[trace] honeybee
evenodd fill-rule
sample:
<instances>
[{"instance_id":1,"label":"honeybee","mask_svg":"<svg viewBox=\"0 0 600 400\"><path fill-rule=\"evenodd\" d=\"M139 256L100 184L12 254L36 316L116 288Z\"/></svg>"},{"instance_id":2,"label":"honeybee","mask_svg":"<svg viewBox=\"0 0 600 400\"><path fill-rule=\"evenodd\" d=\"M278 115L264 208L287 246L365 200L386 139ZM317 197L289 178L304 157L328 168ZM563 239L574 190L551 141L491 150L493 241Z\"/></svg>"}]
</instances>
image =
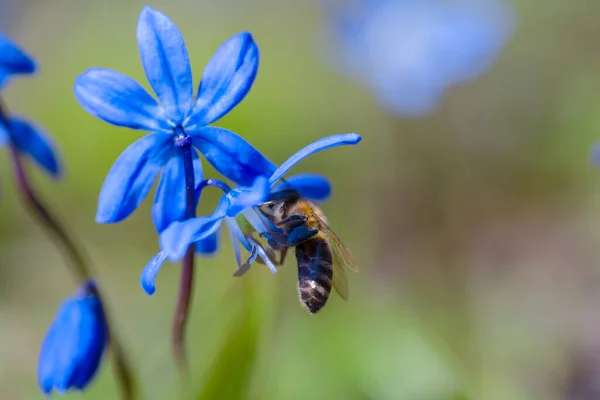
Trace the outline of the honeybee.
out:
<instances>
[{"instance_id":1,"label":"honeybee","mask_svg":"<svg viewBox=\"0 0 600 400\"><path fill-rule=\"evenodd\" d=\"M301 302L311 314L316 314L326 303L331 291L332 285L344 300L348 300L348 284L345 272L346 267L357 273L358 268L353 257L338 237L327 224L324 214L313 202L301 197L298 191L294 189L285 189L271 195L271 199L258 207L261 213L275 225L282 232L267 232L260 234L265 238L272 249L281 251L279 264L283 264L288 248L295 247L298 269L298 292Z\"/></svg>"}]
</instances>

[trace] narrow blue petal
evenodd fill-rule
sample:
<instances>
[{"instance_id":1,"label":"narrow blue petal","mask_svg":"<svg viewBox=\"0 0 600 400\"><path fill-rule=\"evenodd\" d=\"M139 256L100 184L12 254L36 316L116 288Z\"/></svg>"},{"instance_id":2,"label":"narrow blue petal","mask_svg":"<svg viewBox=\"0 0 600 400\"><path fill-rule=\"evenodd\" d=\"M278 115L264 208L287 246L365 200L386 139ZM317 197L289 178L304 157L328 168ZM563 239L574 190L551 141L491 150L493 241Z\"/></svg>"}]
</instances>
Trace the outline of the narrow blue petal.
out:
<instances>
[{"instance_id":1,"label":"narrow blue petal","mask_svg":"<svg viewBox=\"0 0 600 400\"><path fill-rule=\"evenodd\" d=\"M163 164L163 155L168 149L167 144L171 136L159 133L154 133L145 136L130 145L118 158L113 165L106 178L100 193L96 218L97 223L114 223L124 220L135 210L147 195L160 171Z\"/></svg>"},{"instance_id":2,"label":"narrow blue petal","mask_svg":"<svg viewBox=\"0 0 600 400\"><path fill-rule=\"evenodd\" d=\"M307 174L298 174L285 179L273 189L273 192L285 189L286 188L293 188L299 191L300 195L305 198L315 201L324 201L331 195L331 185L329 180L323 175L305 173Z\"/></svg>"},{"instance_id":3,"label":"narrow blue petal","mask_svg":"<svg viewBox=\"0 0 600 400\"><path fill-rule=\"evenodd\" d=\"M226 224L229 231L242 245L247 251L251 252L252 250L247 238L244 235L236 220L234 218L226 217L224 219Z\"/></svg>"},{"instance_id":4,"label":"narrow blue petal","mask_svg":"<svg viewBox=\"0 0 600 400\"><path fill-rule=\"evenodd\" d=\"M175 125L179 125L192 106L193 94L193 85L192 74L187 50L181 33L176 25L167 16L147 6L141 11L137 28L137 40L144 70L150 84L158 97L168 116Z\"/></svg>"},{"instance_id":5,"label":"narrow blue petal","mask_svg":"<svg viewBox=\"0 0 600 400\"><path fill-rule=\"evenodd\" d=\"M159 271L167 257L165 253L161 251L154 257L150 261L146 266L142 272L140 281L143 289L148 296L153 295L156 289L155 284L156 277Z\"/></svg>"},{"instance_id":6,"label":"narrow blue petal","mask_svg":"<svg viewBox=\"0 0 600 400\"><path fill-rule=\"evenodd\" d=\"M208 125L225 115L243 99L251 88L257 73L259 61L259 51L250 33L242 32L227 40L216 52L205 68L199 87L197 99L192 112L186 124L190 128Z\"/></svg>"},{"instance_id":7,"label":"narrow blue petal","mask_svg":"<svg viewBox=\"0 0 600 400\"><path fill-rule=\"evenodd\" d=\"M195 242L195 250L196 254L204 256L208 256L213 255L217 252L219 245L219 231L217 230L212 234L201 240Z\"/></svg>"},{"instance_id":8,"label":"narrow blue petal","mask_svg":"<svg viewBox=\"0 0 600 400\"><path fill-rule=\"evenodd\" d=\"M164 251L171 262L178 262L183 258L189 246L195 242L203 239L217 232L221 224L225 209L223 206L210 216L190 219L180 222L174 222L161 233L159 238L160 248Z\"/></svg>"},{"instance_id":9,"label":"narrow blue petal","mask_svg":"<svg viewBox=\"0 0 600 400\"><path fill-rule=\"evenodd\" d=\"M277 270L271 259L270 259L268 255L259 243L257 243L254 239L250 238L249 239L250 243L257 252L259 257L261 258L264 263L270 270L273 274L277 273ZM254 261L256 257L252 260L253 261Z\"/></svg>"},{"instance_id":10,"label":"narrow blue petal","mask_svg":"<svg viewBox=\"0 0 600 400\"><path fill-rule=\"evenodd\" d=\"M261 233L273 230L278 230L263 214L252 208L246 208L242 213L248 222L257 232Z\"/></svg>"},{"instance_id":11,"label":"narrow blue petal","mask_svg":"<svg viewBox=\"0 0 600 400\"><path fill-rule=\"evenodd\" d=\"M332 135L321 139L305 147L292 156L281 165L270 177L270 183L273 184L283 177L286 173L300 161L305 158L311 155L326 149L342 145L354 145L360 142L362 138L357 134L351 133L349 134L342 134Z\"/></svg>"},{"instance_id":12,"label":"narrow blue petal","mask_svg":"<svg viewBox=\"0 0 600 400\"><path fill-rule=\"evenodd\" d=\"M187 132L192 136L194 146L197 147L216 170L227 178L241 185L249 186L253 183L255 178L259 176L270 176L276 169L275 165L263 156L263 155L244 139L232 132L222 128L212 127L204 127L192 132Z\"/></svg>"},{"instance_id":13,"label":"narrow blue petal","mask_svg":"<svg viewBox=\"0 0 600 400\"><path fill-rule=\"evenodd\" d=\"M231 224L231 221L227 220L226 219L226 224L228 227L228 234L233 248L236 261L238 269L242 267L241 251L238 240L237 239L233 231L229 228Z\"/></svg>"},{"instance_id":14,"label":"narrow blue petal","mask_svg":"<svg viewBox=\"0 0 600 400\"><path fill-rule=\"evenodd\" d=\"M252 246L252 250L250 254L245 263L245 265L246 265L250 266L253 262L254 263L259 254L260 245L254 244L254 246Z\"/></svg>"},{"instance_id":15,"label":"narrow blue petal","mask_svg":"<svg viewBox=\"0 0 600 400\"><path fill-rule=\"evenodd\" d=\"M4 83L7 82L7 78L14 74L30 74L35 72L36 66L34 60L29 56L12 41L0 33L0 89Z\"/></svg>"},{"instance_id":16,"label":"narrow blue petal","mask_svg":"<svg viewBox=\"0 0 600 400\"><path fill-rule=\"evenodd\" d=\"M156 230L159 234L173 222L185 219L186 211L185 173L182 155L180 149L175 148L170 152L170 156L165 167L162 171L152 210L152 215ZM192 149L193 153L193 160L195 181L198 183L203 180L201 162L196 151Z\"/></svg>"},{"instance_id":17,"label":"narrow blue petal","mask_svg":"<svg viewBox=\"0 0 600 400\"><path fill-rule=\"evenodd\" d=\"M5 83L9 81L10 75L6 70L1 67L0 68L0 89L2 89Z\"/></svg>"},{"instance_id":18,"label":"narrow blue petal","mask_svg":"<svg viewBox=\"0 0 600 400\"><path fill-rule=\"evenodd\" d=\"M236 271L233 275L237 277L243 276L250 268L252 264L256 259L259 253L259 246L255 245L251 245L251 251L248 258L247 259L244 264L241 264L241 260L238 261L238 268Z\"/></svg>"},{"instance_id":19,"label":"narrow blue petal","mask_svg":"<svg viewBox=\"0 0 600 400\"><path fill-rule=\"evenodd\" d=\"M61 168L55 151L54 146L49 137L42 129L24 120L16 118L12 118L9 122L10 128L9 136L12 141L19 150L21 152L29 156L42 168L54 178L59 178L61 174Z\"/></svg>"},{"instance_id":20,"label":"narrow blue petal","mask_svg":"<svg viewBox=\"0 0 600 400\"><path fill-rule=\"evenodd\" d=\"M4 147L8 145L10 142L10 140L7 129L6 130L6 125L0 119L0 147Z\"/></svg>"},{"instance_id":21,"label":"narrow blue petal","mask_svg":"<svg viewBox=\"0 0 600 400\"><path fill-rule=\"evenodd\" d=\"M75 79L74 93L81 106L88 112L96 117L114 125L150 131L168 130L170 126L166 125L164 111L139 83L121 73L107 69L99 68L91 68Z\"/></svg>"},{"instance_id":22,"label":"narrow blue petal","mask_svg":"<svg viewBox=\"0 0 600 400\"><path fill-rule=\"evenodd\" d=\"M225 195L229 202L229 206L227 212L227 217L234 217L246 208L257 206L265 201L268 197L270 193L270 185L267 178L262 176L256 178L252 186L249 187L239 186L229 192Z\"/></svg>"}]
</instances>

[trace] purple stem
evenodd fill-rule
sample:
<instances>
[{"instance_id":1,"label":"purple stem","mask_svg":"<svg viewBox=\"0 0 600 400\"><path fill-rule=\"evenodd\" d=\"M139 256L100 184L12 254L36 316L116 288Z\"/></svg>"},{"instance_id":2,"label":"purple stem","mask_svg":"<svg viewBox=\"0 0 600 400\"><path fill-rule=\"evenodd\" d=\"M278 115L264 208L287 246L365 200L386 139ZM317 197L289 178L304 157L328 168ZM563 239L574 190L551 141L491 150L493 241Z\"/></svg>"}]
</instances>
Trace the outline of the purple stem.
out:
<instances>
[{"instance_id":1,"label":"purple stem","mask_svg":"<svg viewBox=\"0 0 600 400\"><path fill-rule=\"evenodd\" d=\"M9 140L9 147L13 168L14 179L20 194L25 203L30 214L41 223L61 250L68 261L72 274L78 283L91 279L92 274L84 256L60 222L51 212L34 191L23 164L19 149ZM131 366L115 331L112 327L103 297L99 289L95 287L94 291L104 310L110 340L110 344L114 357L116 376L120 386L122 399L127 400L137 399L134 377ZM10 130L5 107L0 98L0 123Z\"/></svg>"},{"instance_id":2,"label":"purple stem","mask_svg":"<svg viewBox=\"0 0 600 400\"><path fill-rule=\"evenodd\" d=\"M195 247L192 243L189 247L182 262L182 272L178 300L174 317L172 331L172 341L174 356L182 372L187 373L188 369L185 353L185 331L187 324L192 296L194 269L194 263ZM193 150L190 137L181 130L176 135L175 141L182 153L182 160L184 165L185 177L186 203L186 219L190 219L195 217L196 204L195 187L195 180L193 162Z\"/></svg>"}]
</instances>

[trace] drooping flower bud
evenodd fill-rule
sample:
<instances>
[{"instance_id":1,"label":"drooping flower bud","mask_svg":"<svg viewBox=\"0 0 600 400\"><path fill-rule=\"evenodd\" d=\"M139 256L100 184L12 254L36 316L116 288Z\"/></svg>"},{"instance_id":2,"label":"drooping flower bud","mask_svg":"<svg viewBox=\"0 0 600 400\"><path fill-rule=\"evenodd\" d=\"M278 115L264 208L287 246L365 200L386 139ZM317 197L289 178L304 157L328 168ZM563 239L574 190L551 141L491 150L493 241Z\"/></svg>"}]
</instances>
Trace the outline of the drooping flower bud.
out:
<instances>
[{"instance_id":1,"label":"drooping flower bud","mask_svg":"<svg viewBox=\"0 0 600 400\"><path fill-rule=\"evenodd\" d=\"M81 285L75 296L69 298L63 302L42 344L38 367L38 383L43 393L47 395L55 391L62 394L70 390L82 390L91 382L97 371L107 344L108 332L104 312L100 300L96 294L95 284L90 280Z\"/></svg>"}]
</instances>

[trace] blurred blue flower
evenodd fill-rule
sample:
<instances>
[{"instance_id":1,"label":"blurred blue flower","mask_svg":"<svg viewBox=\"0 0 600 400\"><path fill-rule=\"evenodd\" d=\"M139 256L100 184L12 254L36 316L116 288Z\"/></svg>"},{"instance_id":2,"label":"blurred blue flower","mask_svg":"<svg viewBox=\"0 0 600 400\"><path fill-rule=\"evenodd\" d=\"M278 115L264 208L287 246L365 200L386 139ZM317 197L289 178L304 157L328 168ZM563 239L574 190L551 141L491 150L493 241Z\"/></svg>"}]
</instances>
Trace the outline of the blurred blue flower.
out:
<instances>
[{"instance_id":1,"label":"blurred blue flower","mask_svg":"<svg viewBox=\"0 0 600 400\"><path fill-rule=\"evenodd\" d=\"M127 218L145 198L161 170L163 169L153 207L153 220L159 233L172 222L184 219L186 211L185 172L182 159L183 149L193 145L221 174L239 184L248 185L266 170L274 172L275 166L241 137L225 129L207 126L222 117L240 102L250 90L258 69L259 51L250 33L240 33L233 36L220 47L205 68L199 86L197 96L194 100L192 73L185 44L177 26L165 15L146 6L140 14L137 29L137 39L145 74L159 100L160 104L139 84L132 79L112 70L96 68L90 69L76 79L74 90L76 98L89 113L111 124L151 132L128 147L115 162L105 181L100 194L96 221L100 223L115 223ZM197 152L193 150L196 184L202 180L202 168Z\"/></svg>"},{"instance_id":2,"label":"blurred blue flower","mask_svg":"<svg viewBox=\"0 0 600 400\"><path fill-rule=\"evenodd\" d=\"M340 134L323 138L303 148L287 160L269 176L259 176L251 186L239 186L231 190L222 182L214 181L213 186L218 186L226 192L216 209L211 215L173 223L160 234L161 251L148 263L141 275L141 284L146 293L150 295L155 291L155 279L162 265L167 258L172 262L177 262L183 258L189 246L217 234L221 226L224 222L228 228L239 270L234 275L242 275L259 256L274 274L276 270L267 252L252 236L243 232L237 217L241 214L250 225L254 231L261 232L272 230L269 221L254 208L268 199L270 193L281 188L281 186L275 186L291 168L308 156L329 148L344 145L354 145L360 142L362 136L355 134ZM326 198L330 191L330 184L323 176L312 174L305 174L291 178L284 183L287 187L294 187L300 190L302 195L318 199ZM242 264L239 242L250 254L246 262Z\"/></svg>"},{"instance_id":3,"label":"blurred blue flower","mask_svg":"<svg viewBox=\"0 0 600 400\"><path fill-rule=\"evenodd\" d=\"M48 395L55 391L62 394L72 389L83 390L93 378L100 364L102 356L107 344L107 329L104 312L100 301L96 294L96 288L93 282L88 281L81 286L75 296L64 301L59 310L42 344L38 367L38 383L43 393Z\"/></svg>"},{"instance_id":4,"label":"blurred blue flower","mask_svg":"<svg viewBox=\"0 0 600 400\"><path fill-rule=\"evenodd\" d=\"M22 74L31 74L35 72L36 66L32 58L27 55L23 50L8 38L0 33L0 90L8 82L13 75Z\"/></svg>"},{"instance_id":5,"label":"blurred blue flower","mask_svg":"<svg viewBox=\"0 0 600 400\"><path fill-rule=\"evenodd\" d=\"M441 101L446 90L454 86L470 81L483 73L490 67L512 32L513 28L513 15L507 4L494 0L355 0L357 7L340 9L329 6L328 11L332 21L333 61L337 67L372 90L383 106L399 116L417 117L431 112Z\"/></svg>"},{"instance_id":6,"label":"blurred blue flower","mask_svg":"<svg viewBox=\"0 0 600 400\"><path fill-rule=\"evenodd\" d=\"M54 146L49 136L38 126L22 118L14 116L8 116L5 123L0 122L0 146L8 146L11 142L20 153L28 156L53 178L60 178L62 171Z\"/></svg>"},{"instance_id":7,"label":"blurred blue flower","mask_svg":"<svg viewBox=\"0 0 600 400\"><path fill-rule=\"evenodd\" d=\"M0 146L12 145L21 153L28 156L34 161L46 172L56 179L60 176L61 170L56 153L48 136L40 127L20 117L9 115L0 102ZM32 58L27 55L14 43L0 33L0 91L6 85L15 74L31 74L35 72L36 66Z\"/></svg>"}]
</instances>

